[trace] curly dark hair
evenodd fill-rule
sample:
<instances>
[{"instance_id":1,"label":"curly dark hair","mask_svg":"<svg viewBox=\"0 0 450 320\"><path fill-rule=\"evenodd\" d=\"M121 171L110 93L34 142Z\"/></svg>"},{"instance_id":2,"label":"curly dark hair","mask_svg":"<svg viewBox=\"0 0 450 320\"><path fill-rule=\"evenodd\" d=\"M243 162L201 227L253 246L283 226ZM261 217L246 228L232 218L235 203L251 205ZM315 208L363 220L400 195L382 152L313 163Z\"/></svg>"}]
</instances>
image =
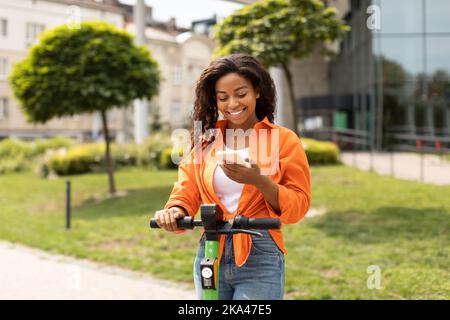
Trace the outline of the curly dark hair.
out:
<instances>
[{"instance_id":1,"label":"curly dark hair","mask_svg":"<svg viewBox=\"0 0 450 320\"><path fill-rule=\"evenodd\" d=\"M215 87L217 80L223 76L230 73L235 73L240 75L250 81L255 89L259 92L260 96L256 101L256 116L260 121L267 117L269 121L273 123L276 104L276 90L273 80L268 72L257 59L250 55L246 54L231 54L231 55L216 59L209 64L203 71L196 84L195 92L196 96L192 118L192 122L197 121L202 121L202 135L206 130L214 128L219 116L217 105Z\"/></svg>"}]
</instances>

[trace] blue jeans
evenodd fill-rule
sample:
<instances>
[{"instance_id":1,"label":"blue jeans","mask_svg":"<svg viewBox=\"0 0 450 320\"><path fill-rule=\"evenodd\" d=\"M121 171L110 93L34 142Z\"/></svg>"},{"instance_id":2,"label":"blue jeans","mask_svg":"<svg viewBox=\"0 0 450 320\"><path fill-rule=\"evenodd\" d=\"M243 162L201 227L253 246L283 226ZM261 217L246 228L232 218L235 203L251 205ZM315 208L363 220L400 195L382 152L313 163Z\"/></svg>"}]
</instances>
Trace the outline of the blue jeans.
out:
<instances>
[{"instance_id":1,"label":"blue jeans","mask_svg":"<svg viewBox=\"0 0 450 320\"><path fill-rule=\"evenodd\" d=\"M268 231L262 230L257 230L264 235L260 237L253 236L251 252L245 264L240 268L236 266L234 257L233 246L233 239L230 234L226 238L224 250L219 267L219 300L279 300L283 299L284 291L284 255L273 240ZM204 256L205 242L204 235L201 239L194 265L194 283L199 301L203 298L202 293L200 270L200 263Z\"/></svg>"}]
</instances>

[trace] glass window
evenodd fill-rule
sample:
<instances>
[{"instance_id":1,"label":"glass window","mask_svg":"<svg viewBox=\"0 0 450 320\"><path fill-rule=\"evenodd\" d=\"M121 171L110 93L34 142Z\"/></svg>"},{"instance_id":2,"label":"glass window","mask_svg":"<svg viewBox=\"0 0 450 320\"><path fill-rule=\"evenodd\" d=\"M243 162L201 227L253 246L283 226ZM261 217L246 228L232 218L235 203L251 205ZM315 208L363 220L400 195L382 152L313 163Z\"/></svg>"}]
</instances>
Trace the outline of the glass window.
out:
<instances>
[{"instance_id":1,"label":"glass window","mask_svg":"<svg viewBox=\"0 0 450 320\"><path fill-rule=\"evenodd\" d=\"M423 106L423 101L422 80L420 79L414 83L406 83L402 85L395 85L388 83L384 83L383 90L383 101L384 123L389 130L397 133L406 132L417 125L424 126L417 118L420 118Z\"/></svg>"},{"instance_id":2,"label":"glass window","mask_svg":"<svg viewBox=\"0 0 450 320\"><path fill-rule=\"evenodd\" d=\"M8 32L7 28L8 24L7 26L7 20L3 18L0 18L0 36L6 37L7 35L7 30Z\"/></svg>"},{"instance_id":3,"label":"glass window","mask_svg":"<svg viewBox=\"0 0 450 320\"><path fill-rule=\"evenodd\" d=\"M193 64L190 64L188 67L188 84L191 85L195 85L196 82L198 77L200 76L202 69L201 69Z\"/></svg>"},{"instance_id":4,"label":"glass window","mask_svg":"<svg viewBox=\"0 0 450 320\"><path fill-rule=\"evenodd\" d=\"M6 119L7 117L8 99L4 97L0 97L0 120Z\"/></svg>"},{"instance_id":5,"label":"glass window","mask_svg":"<svg viewBox=\"0 0 450 320\"><path fill-rule=\"evenodd\" d=\"M427 71L428 75L432 75L434 73L439 70L443 70L450 74L450 37L427 37Z\"/></svg>"},{"instance_id":6,"label":"glass window","mask_svg":"<svg viewBox=\"0 0 450 320\"><path fill-rule=\"evenodd\" d=\"M428 33L433 32L450 32L450 21L449 17L450 13L450 1L446 0L426 0L426 28Z\"/></svg>"},{"instance_id":7,"label":"glass window","mask_svg":"<svg viewBox=\"0 0 450 320\"><path fill-rule=\"evenodd\" d=\"M337 111L333 112L333 128L342 129L347 129L348 127L348 121L347 114L346 112L342 112Z\"/></svg>"},{"instance_id":8,"label":"glass window","mask_svg":"<svg viewBox=\"0 0 450 320\"><path fill-rule=\"evenodd\" d=\"M435 131L437 135L448 135L446 128L447 126L447 119L446 121L448 107L446 105L444 100L442 99L435 99L431 102L433 102L433 122L435 127Z\"/></svg>"},{"instance_id":9,"label":"glass window","mask_svg":"<svg viewBox=\"0 0 450 320\"><path fill-rule=\"evenodd\" d=\"M433 99L442 99L449 103L450 103L450 75L448 72L440 70L442 71L437 71L433 74L427 79L427 88L428 96Z\"/></svg>"},{"instance_id":10,"label":"glass window","mask_svg":"<svg viewBox=\"0 0 450 320\"><path fill-rule=\"evenodd\" d=\"M176 65L175 65L173 66L172 67L172 83L175 85L180 85L181 83L181 70L180 66Z\"/></svg>"},{"instance_id":11,"label":"glass window","mask_svg":"<svg viewBox=\"0 0 450 320\"><path fill-rule=\"evenodd\" d=\"M413 80L419 74L424 74L423 51L423 41L422 37L390 38L382 38L378 52L382 56L384 61L383 74L389 76L393 80L400 77L404 77L407 80Z\"/></svg>"},{"instance_id":12,"label":"glass window","mask_svg":"<svg viewBox=\"0 0 450 320\"><path fill-rule=\"evenodd\" d=\"M415 111L414 115L415 119L415 125L416 133L420 135L424 134L424 135L428 133L427 122L427 118L426 111L427 111L426 107L424 103L420 103L415 106Z\"/></svg>"},{"instance_id":13,"label":"glass window","mask_svg":"<svg viewBox=\"0 0 450 320\"><path fill-rule=\"evenodd\" d=\"M429 101L435 106L434 115L434 120L435 126L439 129L435 132L438 134L445 132L446 123L450 118L446 113L450 113L450 37L431 37L427 39L427 92Z\"/></svg>"},{"instance_id":14,"label":"glass window","mask_svg":"<svg viewBox=\"0 0 450 320\"><path fill-rule=\"evenodd\" d=\"M181 109L181 105L180 101L172 101L171 108L170 107L171 112L171 116L174 117L180 117Z\"/></svg>"},{"instance_id":15,"label":"glass window","mask_svg":"<svg viewBox=\"0 0 450 320\"><path fill-rule=\"evenodd\" d=\"M311 130L316 130L321 129L324 127L323 122L323 116L314 116L312 117L307 117L304 122L304 128L306 131Z\"/></svg>"},{"instance_id":16,"label":"glass window","mask_svg":"<svg viewBox=\"0 0 450 320\"><path fill-rule=\"evenodd\" d=\"M381 33L419 33L423 31L423 5L422 0L381 0Z\"/></svg>"},{"instance_id":17,"label":"glass window","mask_svg":"<svg viewBox=\"0 0 450 320\"><path fill-rule=\"evenodd\" d=\"M0 58L0 80L5 79L8 73L9 69L9 63L7 58L1 57Z\"/></svg>"},{"instance_id":18,"label":"glass window","mask_svg":"<svg viewBox=\"0 0 450 320\"><path fill-rule=\"evenodd\" d=\"M40 33L42 33L45 29L45 25L38 23L27 23L26 26L26 45L27 47L35 43Z\"/></svg>"}]
</instances>

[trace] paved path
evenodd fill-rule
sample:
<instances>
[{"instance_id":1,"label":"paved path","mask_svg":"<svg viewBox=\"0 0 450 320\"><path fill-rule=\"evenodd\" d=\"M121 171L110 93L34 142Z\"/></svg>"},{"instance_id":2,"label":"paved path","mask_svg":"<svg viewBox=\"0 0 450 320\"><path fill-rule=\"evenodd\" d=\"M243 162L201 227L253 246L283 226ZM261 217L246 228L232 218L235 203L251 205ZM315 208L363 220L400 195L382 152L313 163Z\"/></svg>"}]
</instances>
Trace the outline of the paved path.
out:
<instances>
[{"instance_id":1,"label":"paved path","mask_svg":"<svg viewBox=\"0 0 450 320\"><path fill-rule=\"evenodd\" d=\"M114 267L103 266L89 261L76 259L59 255L50 254L43 251L26 247L21 245L0 241L0 300L5 299L131 299L164 299L173 300L196 299L194 289L190 289L182 285L152 278L146 275Z\"/></svg>"},{"instance_id":2,"label":"paved path","mask_svg":"<svg viewBox=\"0 0 450 320\"><path fill-rule=\"evenodd\" d=\"M394 153L392 157L389 153L373 153L372 163L374 171L380 174L391 175L392 171L394 177L402 179L421 181L421 176L423 175L423 182L433 184L442 185L446 185L450 184L450 163L436 155L423 155L423 174L421 172L421 156L417 154L405 153ZM370 153L366 152L357 152L354 154L350 152L342 152L341 159L346 165L355 166L363 170L370 170L371 164Z\"/></svg>"}]
</instances>

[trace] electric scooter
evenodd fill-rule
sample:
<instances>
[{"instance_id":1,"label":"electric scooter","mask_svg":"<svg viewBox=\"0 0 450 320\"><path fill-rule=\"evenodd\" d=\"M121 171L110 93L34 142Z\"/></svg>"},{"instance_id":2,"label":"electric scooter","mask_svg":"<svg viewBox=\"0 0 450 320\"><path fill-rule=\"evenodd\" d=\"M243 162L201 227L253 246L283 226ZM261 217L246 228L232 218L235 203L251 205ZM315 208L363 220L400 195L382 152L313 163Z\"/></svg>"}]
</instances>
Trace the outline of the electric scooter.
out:
<instances>
[{"instance_id":1,"label":"electric scooter","mask_svg":"<svg viewBox=\"0 0 450 320\"><path fill-rule=\"evenodd\" d=\"M262 237L261 233L249 229L258 229L263 230L280 228L280 220L271 218L249 218L238 214L234 219L227 221L223 221L223 212L217 204L204 204L200 206L201 220L195 220L190 217L185 217L177 220L177 227L184 229L193 229L196 227L203 227L206 239L205 244L205 256L200 263L201 279L204 300L218 300L218 293L219 285L218 281L219 275L219 263L218 259L219 249L219 234L229 234L244 233L256 236ZM150 228L159 228L154 218L150 220Z\"/></svg>"}]
</instances>

